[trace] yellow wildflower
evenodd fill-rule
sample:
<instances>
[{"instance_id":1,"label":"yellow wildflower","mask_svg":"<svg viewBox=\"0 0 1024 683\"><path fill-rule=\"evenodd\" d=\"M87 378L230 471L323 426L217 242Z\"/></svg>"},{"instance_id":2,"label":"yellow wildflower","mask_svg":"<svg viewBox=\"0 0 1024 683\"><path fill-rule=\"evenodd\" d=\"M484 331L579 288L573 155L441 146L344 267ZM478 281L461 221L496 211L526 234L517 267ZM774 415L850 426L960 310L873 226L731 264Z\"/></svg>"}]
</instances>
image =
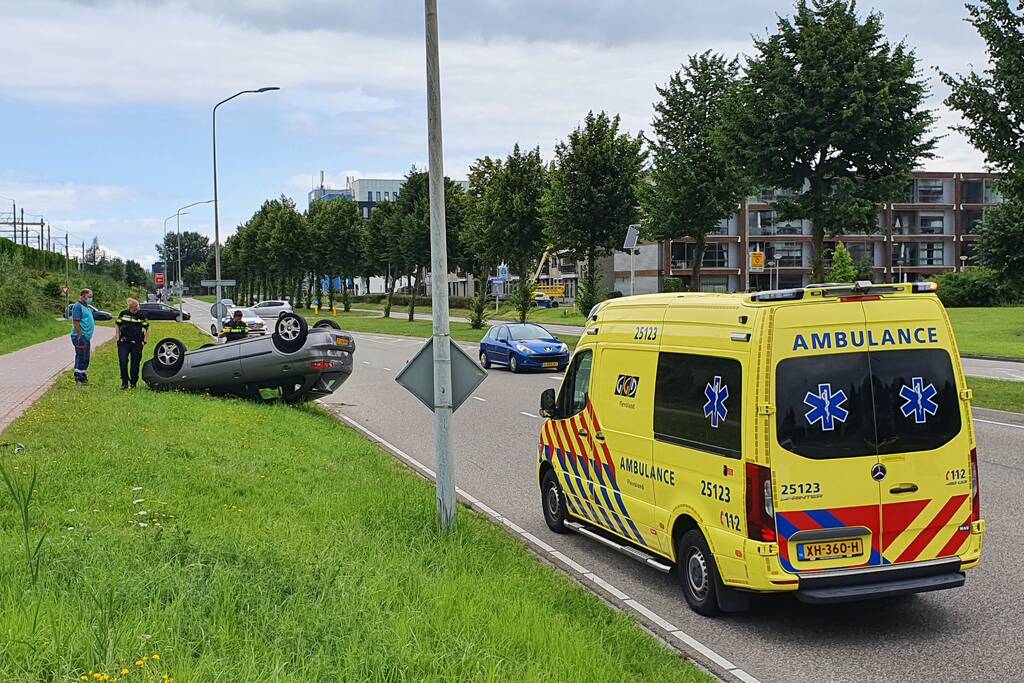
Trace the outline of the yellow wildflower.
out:
<instances>
[{"instance_id":1,"label":"yellow wildflower","mask_svg":"<svg viewBox=\"0 0 1024 683\"><path fill-rule=\"evenodd\" d=\"M151 658L154 661L160 661L160 655L158 654L153 654Z\"/></svg>"},{"instance_id":2,"label":"yellow wildflower","mask_svg":"<svg viewBox=\"0 0 1024 683\"><path fill-rule=\"evenodd\" d=\"M118 672L122 675L128 675L130 672L128 668L123 668Z\"/></svg>"},{"instance_id":3,"label":"yellow wildflower","mask_svg":"<svg viewBox=\"0 0 1024 683\"><path fill-rule=\"evenodd\" d=\"M140 668L144 666L145 665L145 661L141 659L139 659L135 661L135 665Z\"/></svg>"}]
</instances>

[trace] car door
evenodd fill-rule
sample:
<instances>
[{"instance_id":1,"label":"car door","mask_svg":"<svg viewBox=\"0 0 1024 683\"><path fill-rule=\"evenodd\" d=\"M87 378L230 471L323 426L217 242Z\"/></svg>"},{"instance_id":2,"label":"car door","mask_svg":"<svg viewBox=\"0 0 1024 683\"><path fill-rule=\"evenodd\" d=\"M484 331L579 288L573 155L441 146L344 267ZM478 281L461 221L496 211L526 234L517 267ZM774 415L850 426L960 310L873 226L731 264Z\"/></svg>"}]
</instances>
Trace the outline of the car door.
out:
<instances>
[{"instance_id":1,"label":"car door","mask_svg":"<svg viewBox=\"0 0 1024 683\"><path fill-rule=\"evenodd\" d=\"M240 362L239 349L242 344L224 344L215 345L189 352L187 357L188 361L187 373L183 377L183 388L192 388L199 389L225 387L235 385L240 381L242 368Z\"/></svg>"},{"instance_id":2,"label":"car door","mask_svg":"<svg viewBox=\"0 0 1024 683\"><path fill-rule=\"evenodd\" d=\"M485 359L490 360L495 360L494 350L497 328L491 327L480 342L480 350Z\"/></svg>"},{"instance_id":3,"label":"car door","mask_svg":"<svg viewBox=\"0 0 1024 683\"><path fill-rule=\"evenodd\" d=\"M498 329L493 360L502 363L508 364L512 349L509 331L507 326L503 325Z\"/></svg>"}]
</instances>

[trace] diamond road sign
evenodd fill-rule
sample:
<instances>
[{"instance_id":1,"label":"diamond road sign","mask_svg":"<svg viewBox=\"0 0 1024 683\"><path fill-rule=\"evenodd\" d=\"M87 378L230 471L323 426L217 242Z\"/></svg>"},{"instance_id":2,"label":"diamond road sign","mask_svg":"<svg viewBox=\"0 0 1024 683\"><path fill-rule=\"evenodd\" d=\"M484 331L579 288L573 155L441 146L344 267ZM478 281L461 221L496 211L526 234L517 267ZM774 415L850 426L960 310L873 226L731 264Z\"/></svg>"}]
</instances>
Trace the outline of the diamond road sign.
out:
<instances>
[{"instance_id":1,"label":"diamond road sign","mask_svg":"<svg viewBox=\"0 0 1024 683\"><path fill-rule=\"evenodd\" d=\"M434 409L433 339L429 339L396 377L396 381L411 393L430 409ZM487 373L478 363L453 341L449 339L450 347L452 383L452 410L456 410L473 392L486 377Z\"/></svg>"}]
</instances>

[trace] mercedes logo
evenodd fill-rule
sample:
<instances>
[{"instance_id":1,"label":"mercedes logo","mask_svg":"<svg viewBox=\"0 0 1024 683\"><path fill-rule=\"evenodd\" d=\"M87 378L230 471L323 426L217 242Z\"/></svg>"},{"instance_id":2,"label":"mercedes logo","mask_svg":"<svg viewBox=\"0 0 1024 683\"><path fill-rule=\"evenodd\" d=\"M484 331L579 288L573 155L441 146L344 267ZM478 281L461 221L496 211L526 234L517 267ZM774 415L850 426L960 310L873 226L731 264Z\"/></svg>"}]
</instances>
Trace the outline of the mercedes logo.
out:
<instances>
[{"instance_id":1,"label":"mercedes logo","mask_svg":"<svg viewBox=\"0 0 1024 683\"><path fill-rule=\"evenodd\" d=\"M881 481L886 477L887 473L886 467L883 464L879 463L873 466L871 470L871 476L873 480L877 481Z\"/></svg>"}]
</instances>

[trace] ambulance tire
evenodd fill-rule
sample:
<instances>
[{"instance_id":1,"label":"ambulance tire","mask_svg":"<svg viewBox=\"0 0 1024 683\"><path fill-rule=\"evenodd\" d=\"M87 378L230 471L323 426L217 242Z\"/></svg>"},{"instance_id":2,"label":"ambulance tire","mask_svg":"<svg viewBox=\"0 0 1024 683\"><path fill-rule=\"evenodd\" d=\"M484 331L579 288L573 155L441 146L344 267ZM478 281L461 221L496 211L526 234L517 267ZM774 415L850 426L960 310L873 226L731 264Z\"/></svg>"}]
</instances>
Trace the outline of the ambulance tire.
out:
<instances>
[{"instance_id":1,"label":"ambulance tire","mask_svg":"<svg viewBox=\"0 0 1024 683\"><path fill-rule=\"evenodd\" d=\"M543 476L541 487L542 507L545 521L550 530L560 534L568 531L565 525L567 517L565 502L565 497L554 471L550 469Z\"/></svg>"},{"instance_id":2,"label":"ambulance tire","mask_svg":"<svg viewBox=\"0 0 1024 683\"><path fill-rule=\"evenodd\" d=\"M681 536L677 549L677 570L685 598L690 607L699 614L710 617L717 616L722 611L719 604L719 593L725 589L720 579L714 558L702 533L696 529L691 529Z\"/></svg>"}]
</instances>

